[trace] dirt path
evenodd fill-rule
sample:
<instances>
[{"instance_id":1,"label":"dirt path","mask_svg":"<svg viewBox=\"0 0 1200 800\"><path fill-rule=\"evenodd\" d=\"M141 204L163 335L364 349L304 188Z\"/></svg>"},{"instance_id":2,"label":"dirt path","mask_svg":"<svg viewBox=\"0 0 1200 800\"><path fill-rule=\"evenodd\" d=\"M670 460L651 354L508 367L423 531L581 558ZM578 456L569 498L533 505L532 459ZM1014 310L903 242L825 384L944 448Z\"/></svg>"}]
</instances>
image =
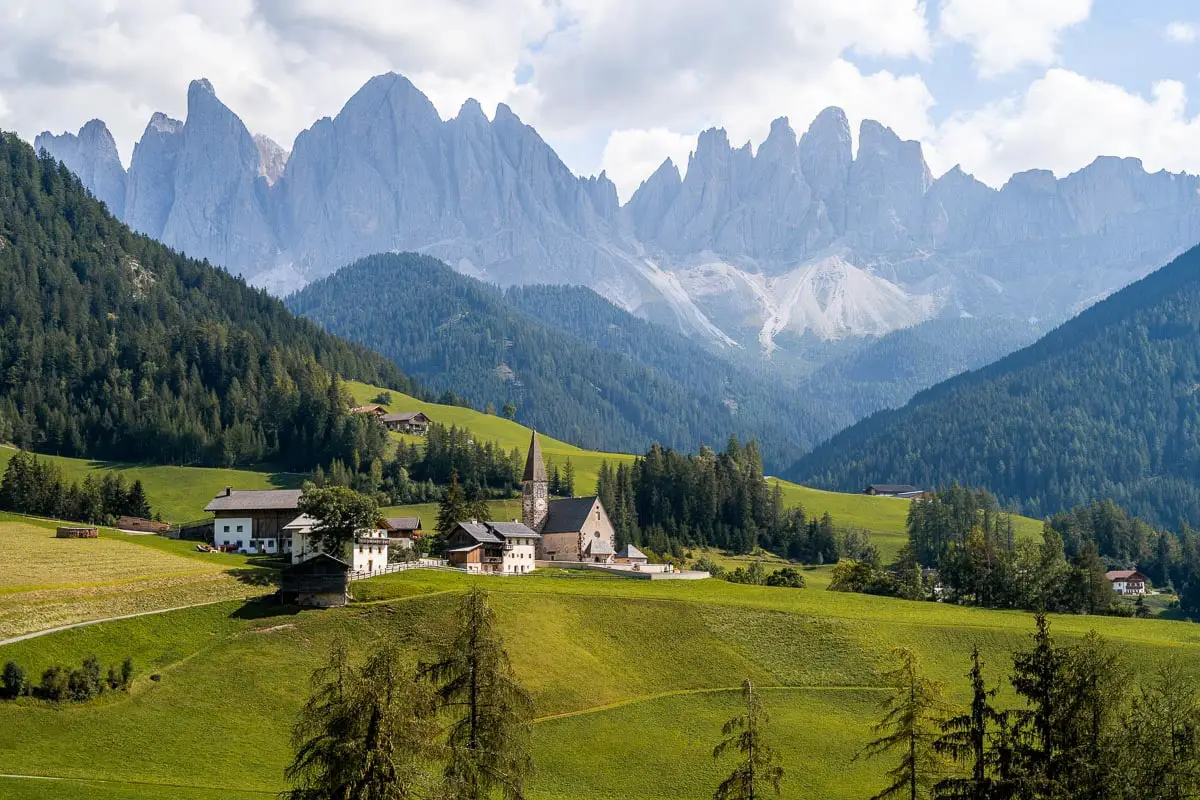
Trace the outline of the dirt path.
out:
<instances>
[{"instance_id":1,"label":"dirt path","mask_svg":"<svg viewBox=\"0 0 1200 800\"><path fill-rule=\"evenodd\" d=\"M3 640L0 640L0 647L71 629L108 622L164 613L227 602L234 598L208 601L181 606L140 612L80 622L34 632Z\"/></svg>"}]
</instances>

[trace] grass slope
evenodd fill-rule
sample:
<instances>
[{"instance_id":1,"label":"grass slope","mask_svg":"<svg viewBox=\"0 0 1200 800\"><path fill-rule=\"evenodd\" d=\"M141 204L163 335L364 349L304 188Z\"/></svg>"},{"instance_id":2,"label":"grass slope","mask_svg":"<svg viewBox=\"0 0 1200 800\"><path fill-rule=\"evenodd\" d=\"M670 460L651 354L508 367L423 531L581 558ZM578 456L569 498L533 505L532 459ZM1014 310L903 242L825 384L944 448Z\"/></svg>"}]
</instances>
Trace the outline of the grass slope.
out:
<instances>
[{"instance_id":1,"label":"grass slope","mask_svg":"<svg viewBox=\"0 0 1200 800\"><path fill-rule=\"evenodd\" d=\"M0 640L80 622L263 594L271 577L270 571L253 566L247 557L230 554L202 554L195 552L193 543L174 541L154 536L134 536L106 530L99 539L55 539L54 523L0 514L0 562L6 566L0 573Z\"/></svg>"},{"instance_id":2,"label":"grass slope","mask_svg":"<svg viewBox=\"0 0 1200 800\"><path fill-rule=\"evenodd\" d=\"M293 473L263 471L248 469L227 469L177 466L150 466L52 456L39 454L37 458L55 463L62 469L65 478L71 481L81 480L89 473L101 479L107 471L120 474L129 482L140 479L143 483L153 511L169 521L184 522L205 517L204 506L226 486L247 489L298 488L303 476ZM0 473L5 468L16 450L9 446L0 445Z\"/></svg>"},{"instance_id":3,"label":"grass slope","mask_svg":"<svg viewBox=\"0 0 1200 800\"><path fill-rule=\"evenodd\" d=\"M784 798L857 799L880 788L886 764L849 760L868 737L880 694L875 670L887 648L903 643L918 649L933 676L950 683L961 702L969 650L979 644L992 682L1008 667L1007 652L1028 642L1030 615L826 592L731 585L721 582L642 582L548 570L527 578L486 581L514 665L536 701L534 798L655 798L708 796L728 764L715 764L710 756L722 722L735 712L737 686L747 676L761 686L788 774ZM280 790L289 724L305 694L307 678L337 635L362 648L381 640L399 641L416 656L427 655L448 632L458 595L473 579L461 574L417 570L353 584L360 603L342 610L294 612L255 604L231 603L77 629L0 649L0 659L15 659L34 669L96 653L105 662L132 654L140 669L131 696L57 709L32 701L0 704L0 773L46 775L129 786L130 797L173 797L182 785L203 799ZM1056 635L1070 641L1094 628L1115 642L1142 672L1173 653L1200 667L1200 628L1185 622L1058 616L1051 621ZM13 797L52 796L40 781L15 781L0 787ZM96 741L122 742L120 749L96 749Z\"/></svg>"}]
</instances>

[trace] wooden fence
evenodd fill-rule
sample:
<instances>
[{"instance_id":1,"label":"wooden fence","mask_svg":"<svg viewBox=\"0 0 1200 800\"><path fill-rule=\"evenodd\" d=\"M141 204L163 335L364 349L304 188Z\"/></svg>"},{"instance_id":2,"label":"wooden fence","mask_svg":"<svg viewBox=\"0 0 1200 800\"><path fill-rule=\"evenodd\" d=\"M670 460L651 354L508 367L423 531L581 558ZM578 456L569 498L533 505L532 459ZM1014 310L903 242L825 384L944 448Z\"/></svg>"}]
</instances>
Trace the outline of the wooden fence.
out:
<instances>
[{"instance_id":1,"label":"wooden fence","mask_svg":"<svg viewBox=\"0 0 1200 800\"><path fill-rule=\"evenodd\" d=\"M444 559L432 559L425 558L414 561L393 563L381 568L370 571L353 571L349 573L351 580L358 580L415 569L452 569Z\"/></svg>"}]
</instances>

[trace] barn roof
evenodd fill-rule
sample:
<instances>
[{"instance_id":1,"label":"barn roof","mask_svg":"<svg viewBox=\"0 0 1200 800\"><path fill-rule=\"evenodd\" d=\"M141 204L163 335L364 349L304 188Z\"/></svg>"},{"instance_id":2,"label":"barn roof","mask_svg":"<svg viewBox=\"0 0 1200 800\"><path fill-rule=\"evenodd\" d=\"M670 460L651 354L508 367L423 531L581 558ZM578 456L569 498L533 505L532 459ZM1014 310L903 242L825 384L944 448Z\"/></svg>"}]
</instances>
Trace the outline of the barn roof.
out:
<instances>
[{"instance_id":1,"label":"barn roof","mask_svg":"<svg viewBox=\"0 0 1200 800\"><path fill-rule=\"evenodd\" d=\"M300 489L246 490L234 490L230 487L227 488L206 505L205 512L232 511L296 510L302 493Z\"/></svg>"},{"instance_id":2,"label":"barn roof","mask_svg":"<svg viewBox=\"0 0 1200 800\"><path fill-rule=\"evenodd\" d=\"M550 501L545 523L542 527L542 533L553 533L576 532L581 530L597 500L596 496L560 499Z\"/></svg>"},{"instance_id":3,"label":"barn roof","mask_svg":"<svg viewBox=\"0 0 1200 800\"><path fill-rule=\"evenodd\" d=\"M920 493L921 491L918 487L910 485L896 484L869 484L867 488L881 494L895 494Z\"/></svg>"},{"instance_id":4,"label":"barn roof","mask_svg":"<svg viewBox=\"0 0 1200 800\"><path fill-rule=\"evenodd\" d=\"M420 517L413 517L401 517L385 518L385 524L391 530L421 530L421 522Z\"/></svg>"},{"instance_id":5,"label":"barn roof","mask_svg":"<svg viewBox=\"0 0 1200 800\"><path fill-rule=\"evenodd\" d=\"M429 418L422 412L419 411L415 412L407 412L389 413L382 415L381 420L385 422L405 422L414 420L420 418L428 421Z\"/></svg>"}]
</instances>

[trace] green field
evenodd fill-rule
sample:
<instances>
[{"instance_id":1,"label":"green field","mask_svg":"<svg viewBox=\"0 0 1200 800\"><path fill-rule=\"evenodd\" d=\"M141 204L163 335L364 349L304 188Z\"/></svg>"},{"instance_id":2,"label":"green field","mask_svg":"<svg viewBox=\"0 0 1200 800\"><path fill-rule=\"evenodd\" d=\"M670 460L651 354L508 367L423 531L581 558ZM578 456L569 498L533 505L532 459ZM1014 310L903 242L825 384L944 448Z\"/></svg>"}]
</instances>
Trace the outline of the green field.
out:
<instances>
[{"instance_id":1,"label":"green field","mask_svg":"<svg viewBox=\"0 0 1200 800\"><path fill-rule=\"evenodd\" d=\"M106 530L99 539L56 539L52 523L0 514L0 610L0 640L84 621L259 595L270 590L271 572L253 565L248 557L229 554L202 554L195 551L195 544L152 536L134 536Z\"/></svg>"},{"instance_id":2,"label":"green field","mask_svg":"<svg viewBox=\"0 0 1200 800\"><path fill-rule=\"evenodd\" d=\"M41 455L37 458L55 463L61 468L66 479L72 481L82 480L88 473L100 478L107 472L114 472L121 475L128 481L140 479L143 483L154 513L161 514L166 521L184 522L204 518L204 506L226 486L243 489L298 488L304 476L294 473L275 472L244 469L229 469L171 466L149 466ZM0 445L0 472L4 469L16 450L9 446Z\"/></svg>"},{"instance_id":3,"label":"green field","mask_svg":"<svg viewBox=\"0 0 1200 800\"><path fill-rule=\"evenodd\" d=\"M722 722L734 712L737 685L748 676L762 688L790 777L783 786L786 798L861 798L879 787L884 766L849 759L867 738L880 694L875 670L887 648L903 643L920 651L934 676L950 683L961 700L969 650L978 643L995 680L1008 663L1007 652L1029 640L1030 615L821 591L825 570L810 570L808 590L773 589L720 582L647 582L546 570L524 578L486 580L516 671L534 695L536 705L534 798L662 798L709 796L721 771L710 755ZM105 664L131 655L140 669L131 695L56 709L32 700L0 704L0 773L71 778L100 797L239 797L281 790L289 723L303 698L309 674L338 634L364 648L383 639L401 642L417 656L430 653L452 625L457 596L473 579L457 573L417 570L353 584L358 603L342 610L300 612L238 601L75 629L0 648L0 660L17 659L33 671L95 653ZM1068 639L1094 628L1115 641L1141 672L1173 652L1200 666L1200 628L1189 623L1092 617L1055 617L1054 633ZM11 779L0 784L6 798L59 797L49 782ZM119 742L119 748L96 748L96 742Z\"/></svg>"}]
</instances>

